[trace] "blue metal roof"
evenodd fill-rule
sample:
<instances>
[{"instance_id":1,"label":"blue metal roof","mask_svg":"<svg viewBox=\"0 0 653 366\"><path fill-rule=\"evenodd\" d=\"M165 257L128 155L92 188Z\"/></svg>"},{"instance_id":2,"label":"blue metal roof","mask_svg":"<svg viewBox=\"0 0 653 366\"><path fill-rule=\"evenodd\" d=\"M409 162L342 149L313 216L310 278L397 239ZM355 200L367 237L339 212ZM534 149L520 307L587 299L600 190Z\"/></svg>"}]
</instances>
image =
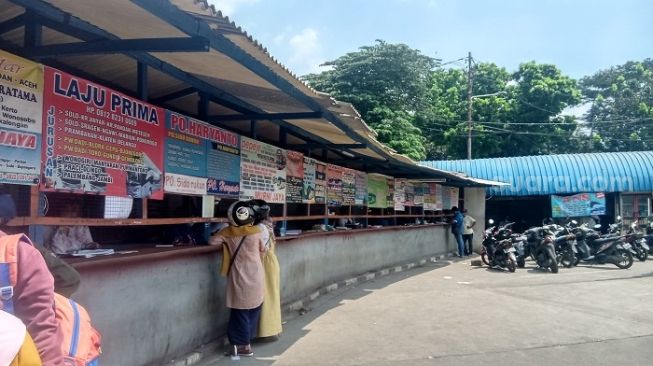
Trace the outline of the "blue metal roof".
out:
<instances>
[{"instance_id":1,"label":"blue metal roof","mask_svg":"<svg viewBox=\"0 0 653 366\"><path fill-rule=\"evenodd\" d=\"M461 172L473 177L510 183L510 186L487 188L488 195L501 196L524 196L579 193L584 192L653 192L653 151L639 152L597 153L532 156L468 160L436 161L422 161L421 165L454 172Z\"/></svg>"}]
</instances>

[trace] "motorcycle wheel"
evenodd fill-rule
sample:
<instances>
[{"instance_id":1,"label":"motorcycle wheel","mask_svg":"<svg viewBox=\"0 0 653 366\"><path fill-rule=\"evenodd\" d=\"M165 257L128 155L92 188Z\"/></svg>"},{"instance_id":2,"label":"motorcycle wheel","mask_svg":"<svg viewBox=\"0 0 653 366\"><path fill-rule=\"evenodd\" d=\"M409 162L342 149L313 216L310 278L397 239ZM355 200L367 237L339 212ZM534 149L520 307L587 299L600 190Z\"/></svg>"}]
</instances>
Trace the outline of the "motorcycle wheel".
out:
<instances>
[{"instance_id":1,"label":"motorcycle wheel","mask_svg":"<svg viewBox=\"0 0 653 366\"><path fill-rule=\"evenodd\" d=\"M620 259L614 263L618 268L623 269L627 269L631 267L634 261L632 254L628 251L621 249L620 248L617 252L617 257Z\"/></svg>"},{"instance_id":2,"label":"motorcycle wheel","mask_svg":"<svg viewBox=\"0 0 653 366\"><path fill-rule=\"evenodd\" d=\"M578 253L574 255L574 261L573 266L577 266L580 262L581 258L581 254L579 253Z\"/></svg>"},{"instance_id":3,"label":"motorcycle wheel","mask_svg":"<svg viewBox=\"0 0 653 366\"><path fill-rule=\"evenodd\" d=\"M566 268L570 268L574 266L576 262L576 257L573 252L573 251L568 250L564 250L561 255L559 263L563 265Z\"/></svg>"},{"instance_id":4,"label":"motorcycle wheel","mask_svg":"<svg viewBox=\"0 0 653 366\"><path fill-rule=\"evenodd\" d=\"M553 249L548 249L547 252L549 259L550 264L549 268L550 268L552 273L558 273L558 264L556 258L556 256Z\"/></svg>"},{"instance_id":5,"label":"motorcycle wheel","mask_svg":"<svg viewBox=\"0 0 653 366\"><path fill-rule=\"evenodd\" d=\"M516 270L516 261L515 257L511 252L506 263L509 272L515 272Z\"/></svg>"},{"instance_id":6,"label":"motorcycle wheel","mask_svg":"<svg viewBox=\"0 0 653 366\"><path fill-rule=\"evenodd\" d=\"M525 266L525 258L521 257L518 259L517 260L517 266L520 268L524 268Z\"/></svg>"},{"instance_id":7,"label":"motorcycle wheel","mask_svg":"<svg viewBox=\"0 0 653 366\"><path fill-rule=\"evenodd\" d=\"M481 254L481 259L484 264L490 266L489 256L488 255L485 249L482 249Z\"/></svg>"},{"instance_id":8,"label":"motorcycle wheel","mask_svg":"<svg viewBox=\"0 0 653 366\"><path fill-rule=\"evenodd\" d=\"M642 248L638 251L638 253L637 257L640 261L644 262L647 260L648 256L648 252Z\"/></svg>"}]
</instances>

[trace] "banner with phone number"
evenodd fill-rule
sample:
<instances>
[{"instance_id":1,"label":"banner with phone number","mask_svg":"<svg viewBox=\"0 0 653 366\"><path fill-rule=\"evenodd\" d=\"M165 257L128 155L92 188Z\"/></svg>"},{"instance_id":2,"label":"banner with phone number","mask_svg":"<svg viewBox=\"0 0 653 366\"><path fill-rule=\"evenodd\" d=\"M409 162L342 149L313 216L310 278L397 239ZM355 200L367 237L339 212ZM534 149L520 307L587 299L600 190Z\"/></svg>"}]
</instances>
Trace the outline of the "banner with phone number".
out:
<instances>
[{"instance_id":1,"label":"banner with phone number","mask_svg":"<svg viewBox=\"0 0 653 366\"><path fill-rule=\"evenodd\" d=\"M206 194L232 198L238 198L240 190L240 135L189 117L169 111L167 111L166 116L167 132L165 150L165 161L166 175L170 173L192 177L205 178L207 186L203 193L195 190L196 194ZM175 193L177 188L166 185L166 192L170 187Z\"/></svg>"},{"instance_id":2,"label":"banner with phone number","mask_svg":"<svg viewBox=\"0 0 653 366\"><path fill-rule=\"evenodd\" d=\"M571 217L580 217L606 214L606 201L604 193L598 192L600 193L583 193L570 196L561 196L551 195L552 217L558 218Z\"/></svg>"},{"instance_id":3,"label":"banner with phone number","mask_svg":"<svg viewBox=\"0 0 653 366\"><path fill-rule=\"evenodd\" d=\"M43 135L45 142L43 152L43 171L44 179L41 183L41 189L45 191L67 190L72 192L159 199L163 199L163 146L165 133L164 110L105 87L46 66L45 72L44 115Z\"/></svg>"},{"instance_id":4,"label":"banner with phone number","mask_svg":"<svg viewBox=\"0 0 653 366\"><path fill-rule=\"evenodd\" d=\"M43 98L43 66L33 62L0 50L0 183L35 185L39 180L41 160L41 150Z\"/></svg>"}]
</instances>

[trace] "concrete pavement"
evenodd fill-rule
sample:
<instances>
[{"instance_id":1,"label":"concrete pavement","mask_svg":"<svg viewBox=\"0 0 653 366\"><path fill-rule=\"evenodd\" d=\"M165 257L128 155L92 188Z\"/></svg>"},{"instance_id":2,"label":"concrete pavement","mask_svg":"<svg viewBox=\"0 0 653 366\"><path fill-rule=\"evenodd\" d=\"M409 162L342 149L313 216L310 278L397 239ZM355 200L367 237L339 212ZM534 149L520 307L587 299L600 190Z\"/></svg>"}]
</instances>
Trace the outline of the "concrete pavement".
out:
<instances>
[{"instance_id":1,"label":"concrete pavement","mask_svg":"<svg viewBox=\"0 0 653 366\"><path fill-rule=\"evenodd\" d=\"M381 278L323 296L313 303L306 314L289 319L284 326L284 334L278 342L254 345L255 356L237 361L221 356L206 359L201 365L311 365L478 365L491 364L514 365L653 365L653 260L644 263L636 262L630 270L619 270L614 266L581 266L552 274L535 269L533 262L527 262L527 268L511 273L470 266L470 259L449 261L445 260Z\"/></svg>"}]
</instances>

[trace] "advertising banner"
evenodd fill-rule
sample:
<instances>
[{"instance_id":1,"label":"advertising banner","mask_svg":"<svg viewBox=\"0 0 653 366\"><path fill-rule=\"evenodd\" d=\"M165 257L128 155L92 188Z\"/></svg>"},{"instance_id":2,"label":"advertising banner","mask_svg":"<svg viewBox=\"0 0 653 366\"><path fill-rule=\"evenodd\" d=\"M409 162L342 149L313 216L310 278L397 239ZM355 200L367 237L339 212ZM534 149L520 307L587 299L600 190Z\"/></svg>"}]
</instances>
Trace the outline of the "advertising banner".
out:
<instances>
[{"instance_id":1,"label":"advertising banner","mask_svg":"<svg viewBox=\"0 0 653 366\"><path fill-rule=\"evenodd\" d=\"M240 198L245 200L250 199L261 199L271 203L284 203L286 199L286 161L287 163L286 150L245 137L241 137L241 167L240 190Z\"/></svg>"},{"instance_id":2,"label":"advertising banner","mask_svg":"<svg viewBox=\"0 0 653 366\"><path fill-rule=\"evenodd\" d=\"M164 110L102 86L49 67L45 67L44 122L43 131L45 143L43 154L44 180L40 183L43 191L66 190L74 192L86 192L107 195L163 199L163 158L165 135Z\"/></svg>"},{"instance_id":3,"label":"advertising banner","mask_svg":"<svg viewBox=\"0 0 653 366\"><path fill-rule=\"evenodd\" d=\"M387 177L379 175L373 174L368 174L367 177L368 205L368 207L373 208L387 208L388 183Z\"/></svg>"},{"instance_id":4,"label":"advertising banner","mask_svg":"<svg viewBox=\"0 0 653 366\"><path fill-rule=\"evenodd\" d=\"M329 206L339 206L344 203L343 190L343 176L344 168L342 167L331 164L328 164L327 167L326 178L327 176L327 202Z\"/></svg>"},{"instance_id":5,"label":"advertising banner","mask_svg":"<svg viewBox=\"0 0 653 366\"><path fill-rule=\"evenodd\" d=\"M460 205L459 204L459 188L457 187L448 187L449 201L451 206L449 208Z\"/></svg>"},{"instance_id":6,"label":"advertising banner","mask_svg":"<svg viewBox=\"0 0 653 366\"><path fill-rule=\"evenodd\" d=\"M240 187L239 183L240 175L240 138L238 134L213 126L207 123L166 110L166 125L167 129L165 149L165 172L197 177L207 178L207 190L204 194L209 194L223 197L238 198Z\"/></svg>"},{"instance_id":7,"label":"advertising banner","mask_svg":"<svg viewBox=\"0 0 653 366\"><path fill-rule=\"evenodd\" d=\"M316 167L316 162L313 158L305 157L303 159L303 176L304 174L302 193L302 202L312 204L316 203L315 196Z\"/></svg>"},{"instance_id":8,"label":"advertising banner","mask_svg":"<svg viewBox=\"0 0 653 366\"><path fill-rule=\"evenodd\" d=\"M363 205L367 204L368 194L368 188L367 175L365 172L355 171L355 205Z\"/></svg>"},{"instance_id":9,"label":"advertising banner","mask_svg":"<svg viewBox=\"0 0 653 366\"><path fill-rule=\"evenodd\" d=\"M583 193L570 196L561 196L551 195L552 217L558 218L591 216L596 215L606 215L606 201L604 193Z\"/></svg>"},{"instance_id":10,"label":"advertising banner","mask_svg":"<svg viewBox=\"0 0 653 366\"><path fill-rule=\"evenodd\" d=\"M388 191L387 198L387 208L394 208L394 197L395 183L395 179L391 177L387 178Z\"/></svg>"},{"instance_id":11,"label":"advertising banner","mask_svg":"<svg viewBox=\"0 0 653 366\"><path fill-rule=\"evenodd\" d=\"M426 184L422 183L416 183L414 188L415 192L415 196L414 201L415 206L424 206L424 200L427 188Z\"/></svg>"},{"instance_id":12,"label":"advertising banner","mask_svg":"<svg viewBox=\"0 0 653 366\"><path fill-rule=\"evenodd\" d=\"M356 197L356 181L355 183L356 175L356 171L351 169L343 168L342 178L343 188L342 187L343 194L343 205L354 205Z\"/></svg>"},{"instance_id":13,"label":"advertising banner","mask_svg":"<svg viewBox=\"0 0 653 366\"><path fill-rule=\"evenodd\" d=\"M165 161L166 173L171 173L203 178L207 178L207 193L213 195L224 197L238 198L240 190L240 135L177 113L166 111L166 128Z\"/></svg>"},{"instance_id":14,"label":"advertising banner","mask_svg":"<svg viewBox=\"0 0 653 366\"><path fill-rule=\"evenodd\" d=\"M436 197L437 191L437 185L434 183L427 183L425 187L424 204L424 210L434 211L438 210L437 205L437 201Z\"/></svg>"},{"instance_id":15,"label":"advertising banner","mask_svg":"<svg viewBox=\"0 0 653 366\"><path fill-rule=\"evenodd\" d=\"M294 151L287 151L287 164L286 168L287 184L286 201L289 203L303 203L304 175L304 156L302 153Z\"/></svg>"},{"instance_id":16,"label":"advertising banner","mask_svg":"<svg viewBox=\"0 0 653 366\"><path fill-rule=\"evenodd\" d=\"M207 178L196 177L170 173L165 173L165 178L164 189L166 192L173 193L193 195L207 195Z\"/></svg>"},{"instance_id":17,"label":"advertising banner","mask_svg":"<svg viewBox=\"0 0 653 366\"><path fill-rule=\"evenodd\" d=\"M407 181L403 181L405 182L404 191L405 196L404 205L408 207L416 206L415 205L415 188L414 183Z\"/></svg>"},{"instance_id":18,"label":"advertising banner","mask_svg":"<svg viewBox=\"0 0 653 366\"><path fill-rule=\"evenodd\" d=\"M325 204L326 200L327 192L326 194L327 176L326 178L327 165L319 161L315 161L315 203Z\"/></svg>"},{"instance_id":19,"label":"advertising banner","mask_svg":"<svg viewBox=\"0 0 653 366\"><path fill-rule=\"evenodd\" d=\"M401 179L396 179L394 185L394 211L405 211L405 189L406 181Z\"/></svg>"},{"instance_id":20,"label":"advertising banner","mask_svg":"<svg viewBox=\"0 0 653 366\"><path fill-rule=\"evenodd\" d=\"M443 186L435 184L435 204L436 210L441 211L445 208L443 201L443 195L444 193Z\"/></svg>"},{"instance_id":21,"label":"advertising banner","mask_svg":"<svg viewBox=\"0 0 653 366\"><path fill-rule=\"evenodd\" d=\"M42 137L43 90L44 86L43 66L41 65L0 50L0 183L5 183L34 185L38 183L40 174Z\"/></svg>"},{"instance_id":22,"label":"advertising banner","mask_svg":"<svg viewBox=\"0 0 653 366\"><path fill-rule=\"evenodd\" d=\"M442 199L442 205L445 210L450 210L454 206L458 206L459 188L455 187L447 187L439 186L438 188L441 193Z\"/></svg>"}]
</instances>

